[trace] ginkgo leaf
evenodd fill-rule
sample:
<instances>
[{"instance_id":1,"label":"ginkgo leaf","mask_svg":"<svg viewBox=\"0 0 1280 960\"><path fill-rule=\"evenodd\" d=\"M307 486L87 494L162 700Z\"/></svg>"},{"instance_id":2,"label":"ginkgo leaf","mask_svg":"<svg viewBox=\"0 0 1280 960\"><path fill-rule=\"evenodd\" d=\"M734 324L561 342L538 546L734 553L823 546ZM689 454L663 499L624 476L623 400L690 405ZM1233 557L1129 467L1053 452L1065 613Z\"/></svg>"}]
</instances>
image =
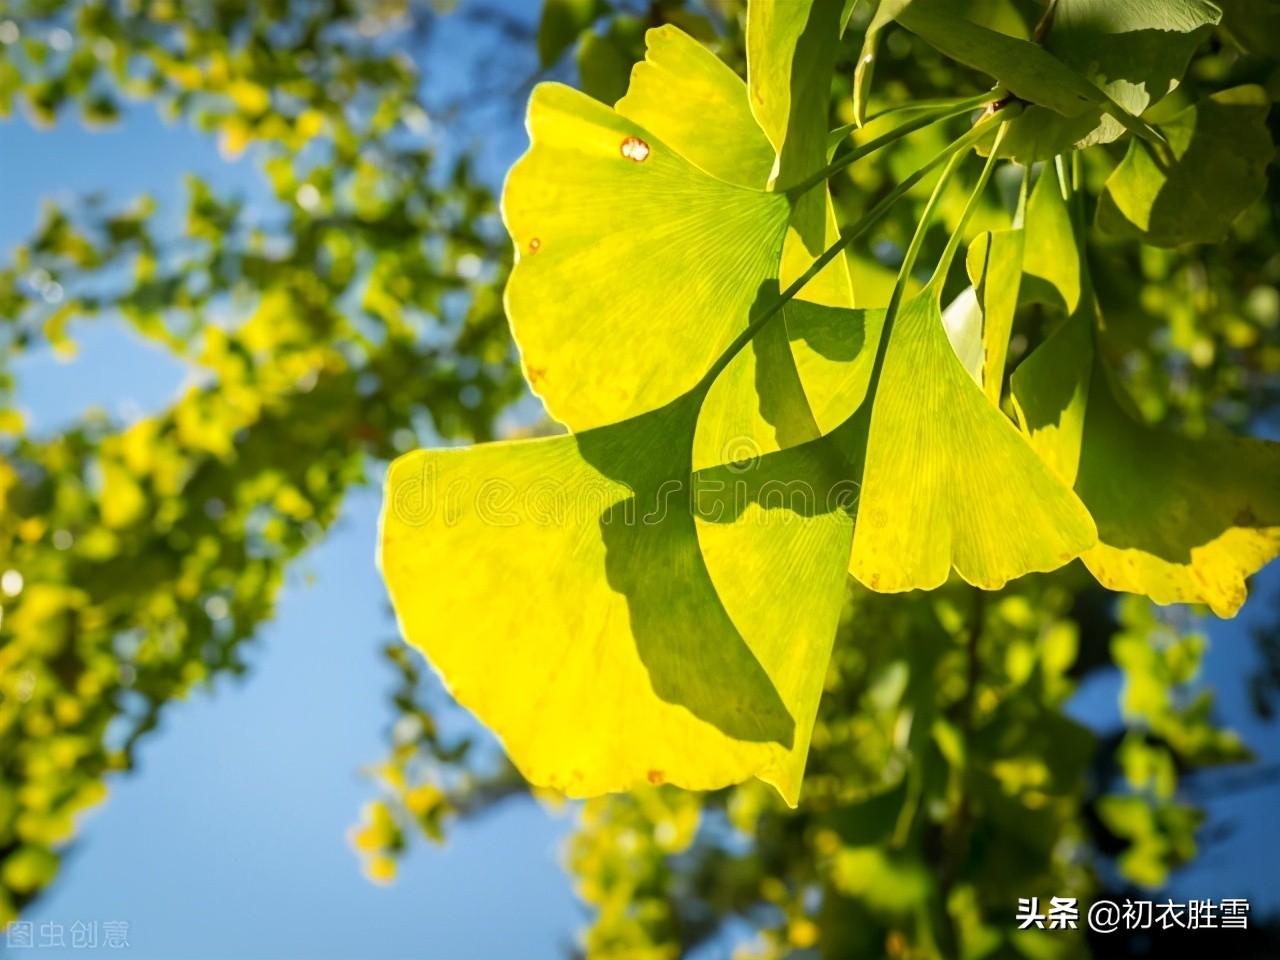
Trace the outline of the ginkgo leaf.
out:
<instances>
[{"instance_id":1,"label":"ginkgo leaf","mask_svg":"<svg viewBox=\"0 0 1280 960\"><path fill-rule=\"evenodd\" d=\"M832 73L841 35L852 10L853 0L798 0L786 3L753 3L748 5L746 39L751 110L777 152L774 178L778 187L785 188L820 169L827 147L828 124L827 119Z\"/></svg>"},{"instance_id":2,"label":"ginkgo leaf","mask_svg":"<svg viewBox=\"0 0 1280 960\"><path fill-rule=\"evenodd\" d=\"M1036 447L1064 481L1072 483L1097 523L1099 543L1082 558L1098 581L1110 589L1146 595L1158 603L1197 602L1207 604L1218 616L1232 617L1246 600L1246 579L1280 554L1280 444L1227 436L1190 439L1137 421L1118 398L1119 386L1097 356L1089 318L1083 311L1027 360L1013 376L1019 419Z\"/></svg>"},{"instance_id":3,"label":"ginkgo leaf","mask_svg":"<svg viewBox=\"0 0 1280 960\"><path fill-rule=\"evenodd\" d=\"M998 406L1001 398L1008 348L1020 294L1026 231L1019 227L1013 229L983 233L971 244L967 259L968 274L975 290L975 299L981 309L982 323L980 343L980 375L977 379L990 401Z\"/></svg>"},{"instance_id":4,"label":"ginkgo leaf","mask_svg":"<svg viewBox=\"0 0 1280 960\"><path fill-rule=\"evenodd\" d=\"M936 282L903 304L896 319L873 403L851 563L852 574L874 591L893 592L940 587L953 568L967 583L993 590L1028 572L1055 570L1097 542L1093 522L1075 494L1044 465L1010 421L987 398L959 362L944 331Z\"/></svg>"},{"instance_id":5,"label":"ginkgo leaf","mask_svg":"<svg viewBox=\"0 0 1280 960\"><path fill-rule=\"evenodd\" d=\"M580 93L556 83L536 87L529 108L530 149L512 169L504 191L503 215L518 252L506 293L507 310L530 384L555 417L576 430L613 422L662 406L689 390L744 327L747 313L764 283L775 280L791 204L785 195L747 188L710 175L643 126ZM689 109L678 91L671 92L669 110Z\"/></svg>"},{"instance_id":6,"label":"ginkgo leaf","mask_svg":"<svg viewBox=\"0 0 1280 960\"><path fill-rule=\"evenodd\" d=\"M387 478L380 562L404 636L429 658L454 696L502 739L514 763L529 780L578 797L660 782L707 790L759 775L796 803L809 735L842 600L850 523L845 512L779 510L787 517L739 528L732 559L740 579L712 581L703 552L716 555L717 545L700 545L695 510L713 524L745 511L772 513L768 483L751 468L727 470L744 489L692 476L689 453L701 389L639 418L569 436L409 454L393 463ZM780 478L796 474L785 458L767 464Z\"/></svg>"},{"instance_id":7,"label":"ginkgo leaf","mask_svg":"<svg viewBox=\"0 0 1280 960\"><path fill-rule=\"evenodd\" d=\"M626 95L616 105L617 112L647 129L678 154L712 176L731 183L762 190L767 187L776 161L774 146L754 118L742 79L701 43L674 26L666 25L646 32L646 58L634 66Z\"/></svg>"},{"instance_id":8,"label":"ginkgo leaf","mask_svg":"<svg viewBox=\"0 0 1280 960\"><path fill-rule=\"evenodd\" d=\"M1058 0L1053 7L1042 42L1044 48L1069 68L1090 81L1114 103L1132 115L1140 115L1178 85L1193 52L1221 16L1221 10L1205 0L1147 0L1119 3L1108 0ZM1115 140L1126 131L1122 123L1104 112L1103 102L1074 117L1034 105L1012 123L1003 153L1027 165L1074 149Z\"/></svg>"},{"instance_id":9,"label":"ginkgo leaf","mask_svg":"<svg viewBox=\"0 0 1280 960\"><path fill-rule=\"evenodd\" d=\"M1170 92L1182 78L1193 52L1223 15L1221 9L1207 0L1144 0L1120 3L1109 0L1057 0L1043 45L1064 63L1088 78L1131 114L1140 115ZM1112 118L1101 117L1099 127L1078 143L1079 147L1111 141L1123 134L1124 128Z\"/></svg>"},{"instance_id":10,"label":"ginkgo leaf","mask_svg":"<svg viewBox=\"0 0 1280 960\"><path fill-rule=\"evenodd\" d=\"M1090 367L1077 359L1091 355L1091 321L1087 310L1080 310L1059 327L1012 373L1011 384L1014 406L1020 425L1036 452L1063 481L1074 486L1084 437L1084 429L1089 399Z\"/></svg>"},{"instance_id":11,"label":"ginkgo leaf","mask_svg":"<svg viewBox=\"0 0 1280 960\"><path fill-rule=\"evenodd\" d=\"M950 0L914 0L897 11L896 19L899 23L951 58L992 77L1021 99L1043 106L1065 117L1076 117L1106 105L1106 97L1100 90L1037 43L1005 34L975 23L964 16L964 5Z\"/></svg>"},{"instance_id":12,"label":"ginkgo leaf","mask_svg":"<svg viewBox=\"0 0 1280 960\"><path fill-rule=\"evenodd\" d=\"M1168 151L1135 139L1126 156L1108 180L1098 205L1098 224L1109 233L1138 238L1161 247L1222 240L1236 217L1261 197L1267 182L1267 166L1274 158L1274 148L1266 125L1271 102L1262 87L1242 86L1218 93L1187 108L1161 127L1168 140Z\"/></svg>"},{"instance_id":13,"label":"ginkgo leaf","mask_svg":"<svg viewBox=\"0 0 1280 960\"><path fill-rule=\"evenodd\" d=\"M846 421L863 403L871 378L874 357L884 323L886 311L883 307L850 309L794 300L785 311L786 329L792 355L815 422L821 434L829 434Z\"/></svg>"}]
</instances>

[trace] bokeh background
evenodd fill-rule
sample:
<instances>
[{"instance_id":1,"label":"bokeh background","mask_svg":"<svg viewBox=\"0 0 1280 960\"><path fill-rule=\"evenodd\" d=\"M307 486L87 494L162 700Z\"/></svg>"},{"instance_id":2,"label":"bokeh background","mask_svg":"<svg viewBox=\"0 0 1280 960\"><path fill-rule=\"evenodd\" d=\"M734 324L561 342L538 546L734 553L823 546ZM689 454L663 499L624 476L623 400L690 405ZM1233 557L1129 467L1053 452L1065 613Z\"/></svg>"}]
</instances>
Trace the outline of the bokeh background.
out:
<instances>
[{"instance_id":1,"label":"bokeh background","mask_svg":"<svg viewBox=\"0 0 1280 960\"><path fill-rule=\"evenodd\" d=\"M530 797L505 766L497 746L447 699L417 658L400 649L374 561L381 470L401 450L544 429L538 404L523 391L497 298L510 255L494 208L504 172L525 146L521 109L533 81L552 77L615 96L647 25L676 21L741 65L740 4L566 4L563 24L549 30L535 0L461 0L457 3L0 3L0 305L6 568L23 570L23 584L4 598L4 779L0 791L6 910L35 925L127 921L131 957L561 957L590 948L601 956L665 957L681 941L697 956L818 950L805 910L827 925L806 881L722 830L759 798L710 804L702 825L719 855L700 859L668 835L693 829L680 799L640 800L641 814ZM1092 890L1157 890L1149 898L1250 898L1257 927L1280 911L1279 858L1280 745L1268 717L1279 663L1280 573L1260 575L1244 612L1232 622L1118 609L1074 580L1032 586L1023 598L1080 635L1060 711L1096 733L1100 745L1066 816ZM1279 256L1270 200L1207 270L1232 290L1210 308L1179 308L1180 253L1143 268L1145 282L1167 293L1142 300L1149 357L1132 382L1174 402L1147 412L1195 430L1215 416L1275 438ZM1118 746L1136 722L1120 708L1128 678L1106 655L1119 616L1138 635L1207 636L1203 667L1169 681L1175 705L1216 694L1195 731L1217 743L1214 759L1167 751L1175 786L1151 802L1165 811L1129 837L1089 805L1114 788ZM966 92L982 84L897 37L881 79L887 98ZM1215 38L1197 80L1210 86L1244 70L1276 72ZM860 254L866 278L889 276L911 211ZM1070 947L1103 956L1174 955L1164 942ZM592 842L633 865L654 857L668 865L630 880ZM1280 956L1265 932L1232 942L1250 956ZM736 887L736 855L753 863L755 896ZM819 857L808 839L789 841L797 862ZM50 688L46 724L28 718ZM874 195L877 183L850 181L844 191ZM1241 760L1228 729L1255 752Z\"/></svg>"}]
</instances>

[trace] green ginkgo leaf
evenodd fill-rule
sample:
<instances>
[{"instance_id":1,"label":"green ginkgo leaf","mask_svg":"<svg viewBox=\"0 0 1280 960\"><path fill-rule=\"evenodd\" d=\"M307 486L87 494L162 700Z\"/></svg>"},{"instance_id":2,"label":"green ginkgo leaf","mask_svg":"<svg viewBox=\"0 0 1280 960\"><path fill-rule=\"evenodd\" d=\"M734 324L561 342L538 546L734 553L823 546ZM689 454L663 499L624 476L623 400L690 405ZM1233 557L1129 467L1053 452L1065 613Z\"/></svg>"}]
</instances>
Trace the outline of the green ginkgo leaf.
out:
<instances>
[{"instance_id":1,"label":"green ginkgo leaf","mask_svg":"<svg viewBox=\"0 0 1280 960\"><path fill-rule=\"evenodd\" d=\"M663 406L690 389L745 326L747 313L763 286L776 279L791 204L785 195L741 186L713 176L640 124L578 92L556 83L536 87L529 108L530 149L511 171L503 195L504 218L518 253L506 293L507 310L530 384L556 418L577 430L614 422ZM672 91L667 106L672 112L690 108L680 91Z\"/></svg>"},{"instance_id":2,"label":"green ginkgo leaf","mask_svg":"<svg viewBox=\"0 0 1280 960\"><path fill-rule=\"evenodd\" d=\"M1089 400L1089 367L1078 358L1091 356L1091 322L1088 310L1080 310L1055 330L1012 374L1011 383L1014 406L1020 425L1037 453L1064 482L1074 485L1084 439L1084 430Z\"/></svg>"},{"instance_id":3,"label":"green ginkgo leaf","mask_svg":"<svg viewBox=\"0 0 1280 960\"><path fill-rule=\"evenodd\" d=\"M932 589L944 583L953 568L967 583L994 590L1025 573L1057 569L1097 542L1093 522L1075 494L1044 465L1011 422L986 397L958 359L943 328L937 280L902 305L887 347L882 374L873 402L850 571L865 585L880 592Z\"/></svg>"},{"instance_id":4,"label":"green ginkgo leaf","mask_svg":"<svg viewBox=\"0 0 1280 960\"><path fill-rule=\"evenodd\" d=\"M1098 225L1112 234L1137 238L1161 246L1222 241L1235 217L1261 197L1267 182L1267 166L1274 158L1274 148L1266 125L1271 102L1262 87L1244 86L1219 92L1183 110L1161 128L1168 141L1167 150L1135 139L1124 159L1108 180L1098 205Z\"/></svg>"},{"instance_id":5,"label":"green ginkgo leaf","mask_svg":"<svg viewBox=\"0 0 1280 960\"><path fill-rule=\"evenodd\" d=\"M1184 74L1193 52L1223 15L1221 9L1207 0L1139 0L1118 3L1113 0L1057 0L1052 13L1052 24L1044 40L1045 47L1067 65L1089 79L1129 113L1139 116L1175 88ZM1110 142L1123 134L1124 128L1112 118L1101 116L1099 126L1077 145Z\"/></svg>"},{"instance_id":6,"label":"green ginkgo leaf","mask_svg":"<svg viewBox=\"0 0 1280 960\"><path fill-rule=\"evenodd\" d=\"M747 34L748 79L751 108L760 126L776 150L775 182L784 189L819 169L826 152L829 126L827 120L832 73L841 35L852 10L853 0L801 0L785 3L753 3L748 5Z\"/></svg>"},{"instance_id":7,"label":"green ginkgo leaf","mask_svg":"<svg viewBox=\"0 0 1280 960\"><path fill-rule=\"evenodd\" d=\"M1098 358L1088 313L1081 311L1015 371L1013 384L1020 421L1036 447L1065 482L1072 483L1097 523L1099 543L1082 558L1099 582L1110 589L1146 595L1158 603L1195 602L1207 604L1218 616L1232 617L1246 600L1246 579L1280 554L1280 444L1226 436L1191 439L1143 424L1125 409L1120 387Z\"/></svg>"},{"instance_id":8,"label":"green ginkgo leaf","mask_svg":"<svg viewBox=\"0 0 1280 960\"><path fill-rule=\"evenodd\" d=\"M454 696L502 739L513 761L529 780L578 797L660 782L706 790L759 775L796 803L809 736L842 600L851 521L838 504L831 509L774 508L769 481L809 469L800 452L695 478L689 455L703 388L639 418L569 436L409 454L393 463L387 478L380 563L405 637L429 658ZM701 545L695 512L712 528L743 513L760 516L722 557L729 542L712 532ZM704 552L733 567L736 581L712 580Z\"/></svg>"},{"instance_id":9,"label":"green ginkgo leaf","mask_svg":"<svg viewBox=\"0 0 1280 960\"><path fill-rule=\"evenodd\" d=\"M950 0L915 0L899 9L895 17L899 23L954 60L987 74L1021 99L1045 107L1065 117L1076 117L1106 105L1106 96L1095 86L1037 43L1005 34L975 23L965 16L965 4Z\"/></svg>"}]
</instances>

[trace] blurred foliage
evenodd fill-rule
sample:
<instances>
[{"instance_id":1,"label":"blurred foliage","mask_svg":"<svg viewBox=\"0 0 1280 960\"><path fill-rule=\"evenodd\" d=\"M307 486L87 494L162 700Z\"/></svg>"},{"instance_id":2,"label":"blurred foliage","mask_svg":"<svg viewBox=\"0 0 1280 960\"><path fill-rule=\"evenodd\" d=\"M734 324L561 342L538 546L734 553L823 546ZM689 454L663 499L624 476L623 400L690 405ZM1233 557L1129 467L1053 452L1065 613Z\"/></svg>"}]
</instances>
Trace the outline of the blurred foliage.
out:
<instances>
[{"instance_id":1,"label":"blurred foliage","mask_svg":"<svg viewBox=\"0 0 1280 960\"><path fill-rule=\"evenodd\" d=\"M139 739L156 726L164 706L221 673L244 671L243 645L270 616L288 564L334 524L347 490L374 477L377 463L430 437L487 438L495 414L519 390L499 298L510 255L489 190L477 182L466 159L441 163L427 137L418 72L395 39L414 32L408 11L389 4L306 3L82 4L31 3L8 8L0 28L3 101L46 123L79 109L86 119L111 119L120 96L153 101L160 110L217 134L224 153L235 154L251 146L274 201L251 205L189 177L185 216L175 234L149 197L115 210L94 197L70 206L47 206L37 230L0 271L0 415L8 434L0 444L0 568L5 570L0 635L0 916L9 917L51 881L79 811L103 800L107 773L132 767ZM189 385L170 409L126 424L97 411L51 436L28 435L12 402L12 362L39 346L71 355L78 325L119 321L187 366Z\"/></svg>"},{"instance_id":2,"label":"blurred foliage","mask_svg":"<svg viewBox=\"0 0 1280 960\"><path fill-rule=\"evenodd\" d=\"M383 460L432 438L484 439L521 386L499 298L510 256L488 183L433 148L416 55L436 13L425 5L385 2L9 2L0 11L0 108L48 124L72 115L107 124L134 98L215 135L227 156L250 151L274 199L266 215L192 177L176 231L148 197L117 208L95 198L47 209L40 225L0 271L0 918L12 916L52 881L80 811L104 799L108 773L128 769L168 703L222 674L244 671L244 645L270 616L288 565L334 523L348 489L375 478ZM829 673L800 809L790 812L760 783L699 797L665 788L583 804L566 859L593 917L581 945L590 957L667 958L748 930L748 956L1061 957L1088 955L1084 934L1012 930L1017 897L1090 896L1119 883L1158 887L1203 844L1195 786L1249 753L1214 717L1212 695L1196 680L1204 650L1194 614L1109 597L1076 566L986 595L956 585L929 596L877 596L853 588ZM1269 202L1247 210L1224 244L1164 250L1095 237L1094 275L1107 305L1110 340L1145 417L1195 433L1274 421L1280 396L1280 187L1271 181ZM396 677L387 756L370 768L377 793L350 834L372 880L388 882L416 835L439 841L451 821L527 788L498 757L439 722L449 705L417 656L397 641L384 649ZM126 424L97 411L47 437L29 433L12 401L14 358L36 348L73 353L78 326L119 321L192 368L191 384L171 409ZM605 101L619 97L648 27L673 21L743 68L742 2L549 2L539 34L523 37L551 75L568 76ZM899 29L883 36L869 114L914 100L979 92L987 83ZM1239 1L1193 62L1185 98L1251 81L1280 96L1275 51L1248 49L1259 4ZM853 220L939 146L926 132L832 183L843 220ZM860 288L885 294L920 208L902 203L850 258ZM1064 710L1082 680L1115 665L1124 676L1121 731L1096 738ZM871 5L859 5L842 54L830 111L832 127L852 121L852 76ZM1033 304L1020 310L1009 360L1014 367L1061 316ZM1259 635L1268 668L1253 685L1260 710L1272 703L1280 669L1275 626ZM1036 2L983 0L1011 31L1035 25ZM1123 153L1102 148L1085 155L1093 194ZM960 181L942 217L952 223L970 183ZM1142 945L1108 941L1108 956L1141 956Z\"/></svg>"}]
</instances>

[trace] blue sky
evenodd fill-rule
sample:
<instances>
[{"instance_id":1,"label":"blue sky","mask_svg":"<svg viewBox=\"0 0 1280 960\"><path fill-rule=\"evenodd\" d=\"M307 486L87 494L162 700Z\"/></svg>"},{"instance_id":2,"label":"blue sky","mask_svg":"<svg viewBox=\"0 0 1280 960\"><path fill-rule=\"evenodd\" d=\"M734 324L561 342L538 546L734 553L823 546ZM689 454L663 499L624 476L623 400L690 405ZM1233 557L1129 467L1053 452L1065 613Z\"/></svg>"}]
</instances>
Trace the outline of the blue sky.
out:
<instances>
[{"instance_id":1,"label":"blue sky","mask_svg":"<svg viewBox=\"0 0 1280 960\"><path fill-rule=\"evenodd\" d=\"M335 532L292 571L275 619L254 644L251 671L243 681L223 680L167 712L162 728L144 744L138 774L112 780L110 799L87 819L57 883L27 916L37 924L127 920L132 958L319 957L547 958L562 956L585 916L560 865L561 846L572 819L519 799L453 829L443 850L417 843L394 886L379 889L364 880L343 836L371 791L359 769L381 755L390 714L385 695L393 681L377 651L394 630L373 562L378 493L368 488L351 496ZM182 175L189 170L252 199L263 195L251 156L227 164L207 136L161 122L149 107L138 107L114 130L87 132L73 119L41 133L16 120L0 124L0 258L35 226L41 198L65 199L98 189L121 201L151 190L165 204L179 201ZM173 400L186 372L119 326L107 323L76 327L81 359L68 364L39 351L20 363L20 400L37 432L51 431L94 404L120 416L163 409ZM1266 817L1277 801L1275 792L1258 791L1214 804L1215 816L1248 816L1254 829L1219 846L1176 882L1181 896L1252 896L1256 905L1278 902L1269 882L1280 844ZM1253 721L1243 703L1244 673L1253 654L1244 630L1280 587L1280 576L1273 570L1239 622L1213 625L1208 678L1219 685L1225 715L1274 761L1280 759L1273 730ZM431 67L444 89L462 82L471 48L465 36L444 35ZM1116 678L1101 677L1080 693L1075 710L1103 727L1116 718ZM494 132L486 166L495 179L522 144L519 116L511 115ZM528 14L535 5L512 0L510 7Z\"/></svg>"}]
</instances>

